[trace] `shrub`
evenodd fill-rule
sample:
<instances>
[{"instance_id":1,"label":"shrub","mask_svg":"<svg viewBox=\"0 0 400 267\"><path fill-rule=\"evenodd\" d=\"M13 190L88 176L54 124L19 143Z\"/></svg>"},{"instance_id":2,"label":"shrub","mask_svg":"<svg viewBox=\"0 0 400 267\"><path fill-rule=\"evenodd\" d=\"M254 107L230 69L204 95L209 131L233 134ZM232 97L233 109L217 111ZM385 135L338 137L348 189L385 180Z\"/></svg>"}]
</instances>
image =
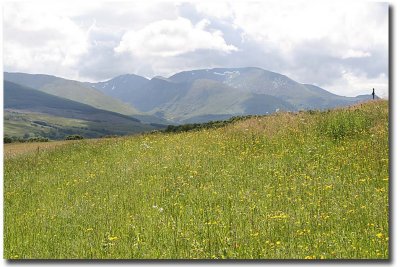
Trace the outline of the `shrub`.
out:
<instances>
[{"instance_id":1,"label":"shrub","mask_svg":"<svg viewBox=\"0 0 400 267\"><path fill-rule=\"evenodd\" d=\"M69 135L64 139L67 140L79 140L84 139L84 137L80 135Z\"/></svg>"},{"instance_id":2,"label":"shrub","mask_svg":"<svg viewBox=\"0 0 400 267\"><path fill-rule=\"evenodd\" d=\"M38 136L40 137L32 137L26 140L26 142L48 142L49 140L48 138L42 137Z\"/></svg>"},{"instance_id":3,"label":"shrub","mask_svg":"<svg viewBox=\"0 0 400 267\"><path fill-rule=\"evenodd\" d=\"M39 136L28 138L24 138L18 137L12 136L14 137L5 136L4 139L4 143L13 143L20 142L18 143L35 142L48 142L49 140L49 138L47 138Z\"/></svg>"},{"instance_id":4,"label":"shrub","mask_svg":"<svg viewBox=\"0 0 400 267\"><path fill-rule=\"evenodd\" d=\"M4 143L12 143L13 139L12 138L8 136L4 136Z\"/></svg>"}]
</instances>

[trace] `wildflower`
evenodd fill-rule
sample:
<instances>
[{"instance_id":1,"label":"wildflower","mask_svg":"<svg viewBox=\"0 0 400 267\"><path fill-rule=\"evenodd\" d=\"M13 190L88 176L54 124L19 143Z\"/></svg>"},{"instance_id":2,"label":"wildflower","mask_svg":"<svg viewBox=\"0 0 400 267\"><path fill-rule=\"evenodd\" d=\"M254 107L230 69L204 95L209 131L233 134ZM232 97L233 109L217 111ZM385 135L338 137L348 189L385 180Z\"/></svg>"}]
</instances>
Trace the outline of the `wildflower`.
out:
<instances>
[{"instance_id":1,"label":"wildflower","mask_svg":"<svg viewBox=\"0 0 400 267\"><path fill-rule=\"evenodd\" d=\"M118 237L116 236L109 236L108 239L109 241L113 241L118 239Z\"/></svg>"},{"instance_id":2,"label":"wildflower","mask_svg":"<svg viewBox=\"0 0 400 267\"><path fill-rule=\"evenodd\" d=\"M376 234L376 237L381 238L384 236L383 233L380 233Z\"/></svg>"},{"instance_id":3,"label":"wildflower","mask_svg":"<svg viewBox=\"0 0 400 267\"><path fill-rule=\"evenodd\" d=\"M146 149L151 148L148 144L144 143L143 143L140 145Z\"/></svg>"},{"instance_id":4,"label":"wildflower","mask_svg":"<svg viewBox=\"0 0 400 267\"><path fill-rule=\"evenodd\" d=\"M156 206L158 205L153 205L152 208L157 209L158 209L159 212L163 212L165 210L161 207Z\"/></svg>"}]
</instances>

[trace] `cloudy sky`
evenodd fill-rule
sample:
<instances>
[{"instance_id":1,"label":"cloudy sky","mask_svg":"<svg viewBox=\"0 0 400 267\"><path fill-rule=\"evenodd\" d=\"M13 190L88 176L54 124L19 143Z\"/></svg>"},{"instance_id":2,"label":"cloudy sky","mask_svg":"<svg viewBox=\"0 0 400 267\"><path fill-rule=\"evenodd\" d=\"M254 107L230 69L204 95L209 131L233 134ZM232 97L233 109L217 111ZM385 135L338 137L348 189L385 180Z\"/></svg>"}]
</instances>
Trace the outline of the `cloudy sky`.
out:
<instances>
[{"instance_id":1,"label":"cloudy sky","mask_svg":"<svg viewBox=\"0 0 400 267\"><path fill-rule=\"evenodd\" d=\"M179 71L203 68L222 67L240 67L255 66L283 74L299 82L315 84L338 94L350 96L368 93L375 87L378 95L388 96L388 7L386 3L339 1L215 1L145 1L103 2L95 1L9 2L4 4L3 21L3 58L5 71L52 74L66 78L88 81L105 80L121 74L132 73L150 78L158 75L169 76Z\"/></svg>"}]
</instances>

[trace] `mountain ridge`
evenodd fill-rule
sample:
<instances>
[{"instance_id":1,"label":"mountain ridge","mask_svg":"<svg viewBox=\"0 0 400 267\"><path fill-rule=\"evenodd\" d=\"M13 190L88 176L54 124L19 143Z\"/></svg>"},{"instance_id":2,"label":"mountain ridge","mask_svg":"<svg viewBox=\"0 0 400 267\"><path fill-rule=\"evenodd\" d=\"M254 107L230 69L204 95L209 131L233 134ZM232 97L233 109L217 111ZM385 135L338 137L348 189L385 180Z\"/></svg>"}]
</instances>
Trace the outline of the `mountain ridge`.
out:
<instances>
[{"instance_id":1,"label":"mountain ridge","mask_svg":"<svg viewBox=\"0 0 400 267\"><path fill-rule=\"evenodd\" d=\"M81 82L70 80L84 86L83 91L95 90L100 93L129 107L132 112L118 112L129 115L141 114L143 118L154 122L156 118L165 124L172 123L183 123L187 121L197 122L196 118L204 119L210 117L220 117L244 115L258 115L275 112L275 110L290 111L313 109L325 109L353 104L368 99L368 95L353 97L348 97L337 95L315 85L299 83L285 75L255 67L243 67L239 68L219 68L188 70L176 73L168 77L156 76L150 79L134 74L123 74L105 81L97 82ZM50 83L45 85L39 83L40 89L57 95L58 91L52 87L57 85L50 75L38 76Z\"/></svg>"},{"instance_id":2,"label":"mountain ridge","mask_svg":"<svg viewBox=\"0 0 400 267\"><path fill-rule=\"evenodd\" d=\"M240 68L217 68L188 70L176 73L166 78L157 76L152 78L144 85L140 87L132 86L137 94L137 99L126 95L121 98L130 99L130 103L139 110L180 123L187 121L192 121L196 122L195 118L218 117L220 113L224 117L228 114L235 115L264 114L277 109L291 111L313 109L323 109L354 104L365 99L365 97L347 97L337 95L315 85L299 83L285 75L255 67L244 67ZM235 106L230 99L235 97L239 99ZM245 101L249 99L257 99L264 98L266 101ZM209 89L211 80L214 84L214 92ZM191 113L188 106L197 106ZM200 102L208 96L209 101ZM110 89L104 93L111 95ZM196 86L202 82L204 86ZM108 81L115 81L114 77Z\"/></svg>"}]
</instances>

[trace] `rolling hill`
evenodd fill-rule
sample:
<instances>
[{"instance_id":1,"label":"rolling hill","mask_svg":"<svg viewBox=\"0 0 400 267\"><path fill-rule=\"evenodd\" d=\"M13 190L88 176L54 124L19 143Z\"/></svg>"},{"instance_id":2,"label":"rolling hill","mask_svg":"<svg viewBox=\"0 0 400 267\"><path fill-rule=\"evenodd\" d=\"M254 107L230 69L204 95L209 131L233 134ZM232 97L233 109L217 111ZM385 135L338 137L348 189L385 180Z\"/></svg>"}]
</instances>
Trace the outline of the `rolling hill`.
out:
<instances>
[{"instance_id":1,"label":"rolling hill","mask_svg":"<svg viewBox=\"0 0 400 267\"><path fill-rule=\"evenodd\" d=\"M66 135L76 133L81 134L87 137L96 137L113 134L122 135L152 130L159 128L153 125L143 124L139 120L126 115L95 108L91 106L52 95L7 81L4 81L5 135L21 136L28 133L55 138L62 138Z\"/></svg>"},{"instance_id":2,"label":"rolling hill","mask_svg":"<svg viewBox=\"0 0 400 267\"><path fill-rule=\"evenodd\" d=\"M53 95L89 105L101 109L115 112L127 115L133 115L139 113L139 112L129 105L121 101L108 96L97 90L81 82L61 78L49 75L39 74L13 73L4 72L4 80L12 82L34 89Z\"/></svg>"}]
</instances>

